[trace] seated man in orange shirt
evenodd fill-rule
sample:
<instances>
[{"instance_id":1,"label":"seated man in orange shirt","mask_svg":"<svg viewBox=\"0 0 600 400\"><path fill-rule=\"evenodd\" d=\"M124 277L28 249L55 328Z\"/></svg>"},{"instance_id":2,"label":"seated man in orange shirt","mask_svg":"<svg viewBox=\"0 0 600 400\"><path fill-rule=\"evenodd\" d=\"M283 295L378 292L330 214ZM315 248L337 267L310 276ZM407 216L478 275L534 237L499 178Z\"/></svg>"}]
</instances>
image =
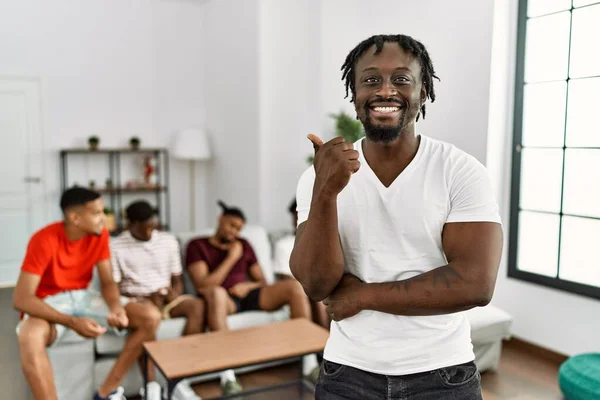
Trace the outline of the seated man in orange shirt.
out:
<instances>
[{"instance_id":1,"label":"seated man in orange shirt","mask_svg":"<svg viewBox=\"0 0 600 400\"><path fill-rule=\"evenodd\" d=\"M150 304L130 302L120 296L118 285L113 281L109 247L109 235L104 226L104 206L99 194L83 188L75 187L64 192L60 203L65 219L49 225L34 234L29 243L14 294L14 307L25 315L17 327L18 341L23 372L36 400L56 400L57 396L51 365L45 348L58 342L68 328L85 337L95 338L110 330L117 334L125 329L130 330L125 345L105 381L99 388L94 400L124 400L119 383L129 369L142 354L142 342L153 340L161 318L160 312ZM97 267L101 285L101 295L88 289L94 266ZM160 400L160 386L155 382L150 382L146 399Z\"/></svg>"}]
</instances>

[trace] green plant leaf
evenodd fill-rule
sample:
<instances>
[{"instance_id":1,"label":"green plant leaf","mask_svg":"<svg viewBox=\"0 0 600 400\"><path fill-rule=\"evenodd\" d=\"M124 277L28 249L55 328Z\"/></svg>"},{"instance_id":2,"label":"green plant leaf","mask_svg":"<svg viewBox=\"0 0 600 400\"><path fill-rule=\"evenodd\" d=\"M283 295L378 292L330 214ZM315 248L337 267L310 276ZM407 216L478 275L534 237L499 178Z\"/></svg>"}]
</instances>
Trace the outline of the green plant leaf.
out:
<instances>
[{"instance_id":1,"label":"green plant leaf","mask_svg":"<svg viewBox=\"0 0 600 400\"><path fill-rule=\"evenodd\" d=\"M335 126L335 130L336 136L340 136L344 138L346 142L351 143L355 142L364 136L364 133L362 125L360 121L353 118L342 110L338 113L329 115L336 121Z\"/></svg>"}]
</instances>

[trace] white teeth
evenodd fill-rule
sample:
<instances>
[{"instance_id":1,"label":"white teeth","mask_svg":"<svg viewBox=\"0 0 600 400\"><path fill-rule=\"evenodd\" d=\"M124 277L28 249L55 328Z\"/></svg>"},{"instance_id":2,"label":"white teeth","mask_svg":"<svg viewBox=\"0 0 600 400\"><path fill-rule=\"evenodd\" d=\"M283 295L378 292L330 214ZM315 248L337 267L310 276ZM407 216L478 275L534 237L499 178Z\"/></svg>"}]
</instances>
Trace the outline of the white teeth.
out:
<instances>
[{"instance_id":1,"label":"white teeth","mask_svg":"<svg viewBox=\"0 0 600 400\"><path fill-rule=\"evenodd\" d=\"M387 113L395 112L399 110L399 107L374 107L374 110L378 112Z\"/></svg>"}]
</instances>

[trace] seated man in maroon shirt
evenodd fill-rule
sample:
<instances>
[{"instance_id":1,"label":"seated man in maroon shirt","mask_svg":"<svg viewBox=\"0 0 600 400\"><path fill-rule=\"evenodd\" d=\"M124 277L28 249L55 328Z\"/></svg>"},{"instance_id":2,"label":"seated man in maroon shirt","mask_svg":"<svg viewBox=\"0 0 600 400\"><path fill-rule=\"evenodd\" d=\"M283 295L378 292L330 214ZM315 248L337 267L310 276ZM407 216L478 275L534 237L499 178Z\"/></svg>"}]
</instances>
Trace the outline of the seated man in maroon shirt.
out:
<instances>
[{"instance_id":1,"label":"seated man in maroon shirt","mask_svg":"<svg viewBox=\"0 0 600 400\"><path fill-rule=\"evenodd\" d=\"M274 311L285 305L289 305L292 318L311 318L311 308L307 297L297 280L286 280L271 285L267 284L253 249L248 242L238 236L246 221L244 214L240 209L227 207L223 202L218 202L224 213L219 217L217 230L213 236L195 239L188 244L186 252L186 265L191 279L199 295L205 298L207 307L207 324L211 330L227 330L227 316L234 313L255 310ZM221 384L224 389L231 385L236 385L233 390L237 392L242 390L233 373L228 371L221 379ZM312 377L318 369L316 358L305 357L303 368L304 374Z\"/></svg>"},{"instance_id":2,"label":"seated man in maroon shirt","mask_svg":"<svg viewBox=\"0 0 600 400\"><path fill-rule=\"evenodd\" d=\"M273 311L289 304L292 318L311 318L311 310L309 302L300 284L295 279L278 282L272 285L267 284L253 249L249 243L238 236L247 220L240 209L227 207L223 202L219 202L223 212L218 221L218 228L213 236L195 239L188 244L186 255L186 264L191 278L197 292L207 300L208 316L208 325L211 330L227 330L227 316L234 313L255 310Z\"/></svg>"}]
</instances>

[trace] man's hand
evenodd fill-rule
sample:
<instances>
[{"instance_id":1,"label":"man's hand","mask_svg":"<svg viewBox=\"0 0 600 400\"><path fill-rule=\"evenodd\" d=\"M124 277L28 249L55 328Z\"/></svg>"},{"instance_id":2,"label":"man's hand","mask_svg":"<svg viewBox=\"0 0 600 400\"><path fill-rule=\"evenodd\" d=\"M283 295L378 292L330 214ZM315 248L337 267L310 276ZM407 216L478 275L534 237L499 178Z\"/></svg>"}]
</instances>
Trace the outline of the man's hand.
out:
<instances>
[{"instance_id":1,"label":"man's hand","mask_svg":"<svg viewBox=\"0 0 600 400\"><path fill-rule=\"evenodd\" d=\"M124 329L128 327L129 321L124 308L122 307L118 307L111 311L107 317L107 322L109 326L115 327L120 329Z\"/></svg>"},{"instance_id":2,"label":"man's hand","mask_svg":"<svg viewBox=\"0 0 600 400\"><path fill-rule=\"evenodd\" d=\"M255 289L258 285L254 282L240 282L229 289L229 294L238 298L241 299L245 298L251 290Z\"/></svg>"},{"instance_id":3,"label":"man's hand","mask_svg":"<svg viewBox=\"0 0 600 400\"><path fill-rule=\"evenodd\" d=\"M103 327L94 320L89 318L79 317L75 317L72 321L68 326L68 327L76 332L80 335L87 338L95 338L105 333L107 329Z\"/></svg>"},{"instance_id":4,"label":"man's hand","mask_svg":"<svg viewBox=\"0 0 600 400\"><path fill-rule=\"evenodd\" d=\"M337 196L344 188L348 183L352 174L358 171L360 167L359 154L354 148L352 143L345 143L343 137L336 137L324 144L320 138L313 134L309 134L308 139L312 142L315 152L314 165L316 177L314 189L319 193L331 196Z\"/></svg>"},{"instance_id":5,"label":"man's hand","mask_svg":"<svg viewBox=\"0 0 600 400\"><path fill-rule=\"evenodd\" d=\"M180 294L175 291L174 291L172 287L170 287L165 297L165 304L168 304L175 300Z\"/></svg>"},{"instance_id":6,"label":"man's hand","mask_svg":"<svg viewBox=\"0 0 600 400\"><path fill-rule=\"evenodd\" d=\"M362 311L362 306L360 300L360 288L365 283L352 274L345 274L336 288L323 302L326 307L326 311L332 320L339 321L353 316Z\"/></svg>"},{"instance_id":7,"label":"man's hand","mask_svg":"<svg viewBox=\"0 0 600 400\"><path fill-rule=\"evenodd\" d=\"M150 300L160 311L166 305L165 300L166 302L166 298L165 293L161 293L162 289L158 291L153 293L148 296L147 299Z\"/></svg>"},{"instance_id":8,"label":"man's hand","mask_svg":"<svg viewBox=\"0 0 600 400\"><path fill-rule=\"evenodd\" d=\"M237 240L231 244L228 250L228 256L232 261L236 262L242 257L243 253L243 247L242 243L238 240Z\"/></svg>"}]
</instances>

